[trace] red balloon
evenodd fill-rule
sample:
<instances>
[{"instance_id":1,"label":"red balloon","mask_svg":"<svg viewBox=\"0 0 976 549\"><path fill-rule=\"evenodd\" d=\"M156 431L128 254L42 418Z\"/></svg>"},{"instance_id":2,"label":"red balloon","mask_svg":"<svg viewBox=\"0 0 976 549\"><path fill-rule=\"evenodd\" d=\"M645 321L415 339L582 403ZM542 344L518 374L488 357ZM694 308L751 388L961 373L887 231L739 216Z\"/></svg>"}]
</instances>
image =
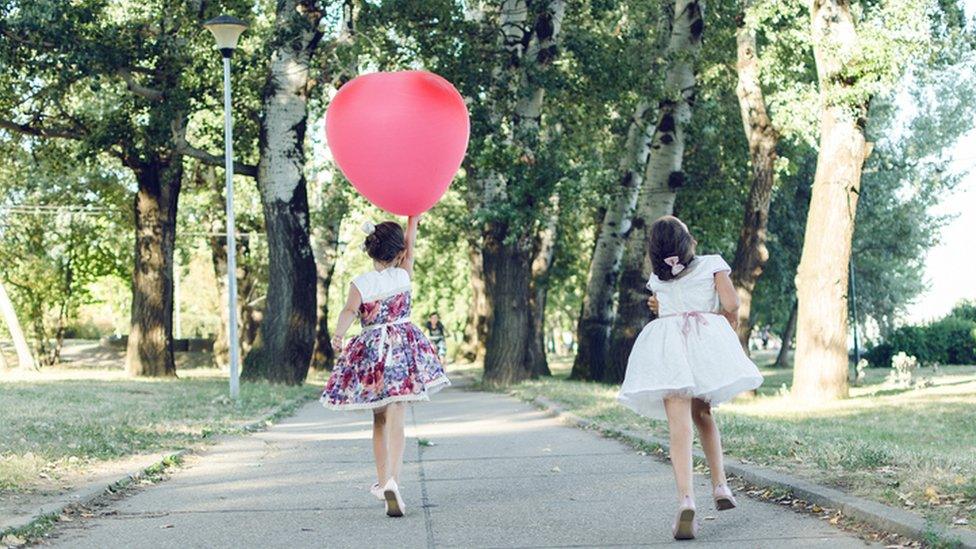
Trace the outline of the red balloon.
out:
<instances>
[{"instance_id":1,"label":"red balloon","mask_svg":"<svg viewBox=\"0 0 976 549\"><path fill-rule=\"evenodd\" d=\"M416 215L430 209L446 191L463 160L469 138L469 116L462 97L449 81L435 74L423 71L381 72L359 76L342 86L328 108L326 118L326 131L328 143L336 163L360 194L377 206L395 215Z\"/></svg>"}]
</instances>

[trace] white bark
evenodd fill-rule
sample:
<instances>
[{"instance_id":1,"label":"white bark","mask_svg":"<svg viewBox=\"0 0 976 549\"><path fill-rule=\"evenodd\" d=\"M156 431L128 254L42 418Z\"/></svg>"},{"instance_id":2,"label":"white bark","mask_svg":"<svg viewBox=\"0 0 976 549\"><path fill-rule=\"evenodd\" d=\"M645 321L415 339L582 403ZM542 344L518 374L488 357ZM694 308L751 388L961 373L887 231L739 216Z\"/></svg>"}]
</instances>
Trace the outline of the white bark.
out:
<instances>
[{"instance_id":1,"label":"white bark","mask_svg":"<svg viewBox=\"0 0 976 549\"><path fill-rule=\"evenodd\" d=\"M266 114L264 128L266 139L262 147L257 177L263 182L261 189L267 201L289 202L302 179L305 158L295 156L292 151L303 146L300 142L297 127L305 125L307 116L307 95L305 89L309 77L308 55L283 47L273 53L270 67L273 89L264 102L269 110Z\"/></svg>"},{"instance_id":2,"label":"white bark","mask_svg":"<svg viewBox=\"0 0 976 549\"><path fill-rule=\"evenodd\" d=\"M701 46L703 20L700 1L696 0L675 0L668 51L670 58L665 79L665 100L661 101L658 121L652 142L643 185L640 189L632 223L632 229L625 238L619 290L618 309L611 335L613 343L608 368L604 379L608 381L620 381L626 368L626 360L635 337L647 318L644 285L650 272L650 264L646 243L650 224L659 217L672 213L677 190L682 184L684 176L682 166L685 142L684 131L691 117L691 108L694 98L696 77L694 64Z\"/></svg>"},{"instance_id":3,"label":"white bark","mask_svg":"<svg viewBox=\"0 0 976 549\"><path fill-rule=\"evenodd\" d=\"M643 168L646 164L654 128L647 120L647 112L650 107L649 101L643 99L637 105L629 126L624 150L620 156L619 167L620 177L618 186L605 212L592 256L582 310L577 329L577 336L579 347L573 369L573 378L588 379L601 377L606 359L605 355L613 314L613 299L624 249L624 238L631 227L631 219L643 181Z\"/></svg>"},{"instance_id":4,"label":"white bark","mask_svg":"<svg viewBox=\"0 0 976 549\"><path fill-rule=\"evenodd\" d=\"M259 341L245 359L243 376L250 379L263 378L273 381L296 384L304 381L312 354L316 324L316 272L310 241L306 182L304 174L308 95L312 83L309 78L309 62L322 37L320 26L322 15L320 3L312 0L280 0L277 5L271 41L271 61L262 95L263 112L259 145L258 185L261 190L269 257L268 288Z\"/></svg>"},{"instance_id":5,"label":"white bark","mask_svg":"<svg viewBox=\"0 0 976 549\"><path fill-rule=\"evenodd\" d=\"M23 369L36 370L37 366L24 335L15 310L2 282L0 282L0 312L9 331L18 357L18 366Z\"/></svg>"}]
</instances>

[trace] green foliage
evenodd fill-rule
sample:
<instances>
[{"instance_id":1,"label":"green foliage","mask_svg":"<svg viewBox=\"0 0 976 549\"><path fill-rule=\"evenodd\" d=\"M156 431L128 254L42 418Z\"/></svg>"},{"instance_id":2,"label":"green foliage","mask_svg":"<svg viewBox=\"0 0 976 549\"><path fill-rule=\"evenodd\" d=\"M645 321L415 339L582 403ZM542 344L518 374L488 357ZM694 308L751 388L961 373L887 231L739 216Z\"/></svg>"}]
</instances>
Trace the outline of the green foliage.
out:
<instances>
[{"instance_id":1,"label":"green foliage","mask_svg":"<svg viewBox=\"0 0 976 549\"><path fill-rule=\"evenodd\" d=\"M33 337L36 353L43 364L57 362L60 342L69 319L75 316L80 306L100 298L91 293L91 285L101 277L112 276L127 278L132 253L123 236L131 233L131 218L126 212L127 180L118 173L100 166L96 160L78 160L78 147L63 143L50 143L32 146L22 140L0 141L7 162L0 169L0 211L4 214L0 223L0 279L8 288L25 329Z\"/></svg>"},{"instance_id":2,"label":"green foliage","mask_svg":"<svg viewBox=\"0 0 976 549\"><path fill-rule=\"evenodd\" d=\"M870 349L864 356L875 367L887 367L891 365L891 357L900 352L915 356L923 365L942 364L976 364L976 320L956 315L956 311L963 313L972 312L968 303L959 306L951 313L941 319L925 325L907 325L896 329L886 336L883 342Z\"/></svg>"},{"instance_id":3,"label":"green foliage","mask_svg":"<svg viewBox=\"0 0 976 549\"><path fill-rule=\"evenodd\" d=\"M950 316L961 319L964 319L969 321L976 322L976 301L972 300L962 300L950 311Z\"/></svg>"},{"instance_id":4,"label":"green foliage","mask_svg":"<svg viewBox=\"0 0 976 549\"><path fill-rule=\"evenodd\" d=\"M940 47L945 56L922 59L901 85L888 88L885 94L876 95L869 109L868 139L876 144L863 172L853 243L852 264L856 287L856 321L863 326L873 321L885 333L925 287L923 277L925 252L936 243L945 218L932 213L932 207L946 198L962 175L951 171L943 149L972 128L972 120L976 115L970 62L956 51L960 46L933 38L933 48ZM816 166L816 153L807 134L782 116L790 111L773 110L774 124L786 130L779 152L781 157L780 186L773 198L770 215L770 261L756 288L753 321L782 326L789 314L795 294L793 281L802 247L810 187ZM772 56L778 66L784 62L779 46L770 46L760 57ZM783 21L782 14L769 20ZM801 71L792 71L797 79Z\"/></svg>"},{"instance_id":5,"label":"green foliage","mask_svg":"<svg viewBox=\"0 0 976 549\"><path fill-rule=\"evenodd\" d=\"M200 22L221 10L247 17L250 25L234 58L235 150L239 159L254 162L274 3L233 1L213 4L81 0L77 2L0 0L0 121L27 125L36 135L22 142L0 132L0 141L16 153L0 169L0 206L34 204L111 207L107 217L88 216L49 227L10 217L0 235L5 280L28 281L38 299L19 287L10 288L23 316L46 319L40 332L51 334L51 314L63 302L66 255L86 266L74 274L68 318L96 296L117 320L116 330L125 331L128 312L117 295L119 285L99 276L127 277L132 251L130 209L133 183L122 169L171 151L174 119L185 125L188 142L215 153L222 143L222 104L218 58ZM341 3L324 4L326 36L312 62L316 82L309 103L313 117L321 117L336 86L358 72L422 68L438 72L456 84L471 109L472 134L466 166L443 201L425 217L421 230L415 292L415 320L436 309L451 332L459 334L467 317L471 245L476 246L487 221L508 224L509 235L534 234L550 215L558 215L556 252L548 277L548 329L572 330L581 305L596 226L616 187L624 135L637 102L661 98L669 3L656 0L584 0L567 4L556 62L526 77L546 93L538 135L514 135L510 107L519 90L497 82L507 56L498 46L497 3L444 0L388 0L359 3L356 31L350 41L332 40L341 21ZM854 84L830 101L858 104L870 100L868 132L876 147L865 168L854 240L858 324L877 324L884 335L923 287L921 259L938 238L943 219L931 214L932 206L946 198L961 174L949 172L941 151L972 127L976 102L972 65L973 40L958 1L881 0L854 4L861 45L840 80ZM807 2L761 0L751 3L742 21L757 30L761 81L773 123L782 136L769 227L770 260L754 294L753 321L783 326L790 311L817 153L819 98ZM720 253L732 260L751 172L735 90L735 34L740 2L710 3L699 65L694 116L686 132L685 186L679 193L675 211L689 223L704 253ZM223 232L221 181L206 181L195 162L187 162L178 212L177 263L183 271L186 331L212 331L218 318L211 278L204 275L213 235ZM330 305L334 312L345 298L350 277L371 267L359 248L361 221L387 218L349 190L348 183L325 172L332 169L325 155L309 155L311 218L313 229L344 218ZM262 213L254 182L238 177L235 188L239 231L257 235L239 261L257 278L252 301L260 303L266 282ZM478 184L490 174L508 181L509 200L485 205ZM45 152L56 134L79 142L62 153ZM322 150L321 127L310 125L308 148ZM147 97L141 88L164 92L164 102ZM957 334L948 325L939 334Z\"/></svg>"}]
</instances>

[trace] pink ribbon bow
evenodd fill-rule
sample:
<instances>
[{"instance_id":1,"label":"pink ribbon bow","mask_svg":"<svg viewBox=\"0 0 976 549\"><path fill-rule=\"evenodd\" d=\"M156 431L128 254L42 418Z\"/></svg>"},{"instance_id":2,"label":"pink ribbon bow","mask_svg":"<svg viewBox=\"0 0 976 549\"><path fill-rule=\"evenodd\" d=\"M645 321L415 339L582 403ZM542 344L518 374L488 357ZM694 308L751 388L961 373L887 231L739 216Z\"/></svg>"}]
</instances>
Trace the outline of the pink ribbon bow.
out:
<instances>
[{"instance_id":1,"label":"pink ribbon bow","mask_svg":"<svg viewBox=\"0 0 976 549\"><path fill-rule=\"evenodd\" d=\"M687 344L687 339L691 332L693 326L692 321L694 321L694 326L696 333L700 333L700 326L708 324L707 320L702 312L696 311L689 311L691 312L680 313L684 321L681 330L681 332Z\"/></svg>"},{"instance_id":2,"label":"pink ribbon bow","mask_svg":"<svg viewBox=\"0 0 976 549\"><path fill-rule=\"evenodd\" d=\"M664 259L665 264L669 265L671 268L671 274L676 275L683 271L686 267L680 263L680 260L678 256L671 256Z\"/></svg>"}]
</instances>

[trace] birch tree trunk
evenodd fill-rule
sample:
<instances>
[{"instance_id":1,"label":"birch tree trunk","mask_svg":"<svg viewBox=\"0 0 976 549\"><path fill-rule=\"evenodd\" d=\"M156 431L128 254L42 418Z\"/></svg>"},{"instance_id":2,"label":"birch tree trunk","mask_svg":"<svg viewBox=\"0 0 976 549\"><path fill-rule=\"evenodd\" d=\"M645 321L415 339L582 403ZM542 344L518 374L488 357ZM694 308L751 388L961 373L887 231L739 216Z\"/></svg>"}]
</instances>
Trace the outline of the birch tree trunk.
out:
<instances>
[{"instance_id":1,"label":"birch tree trunk","mask_svg":"<svg viewBox=\"0 0 976 549\"><path fill-rule=\"evenodd\" d=\"M750 320L752 295L757 281L761 275L769 257L767 246L767 229L772 191L775 184L775 166L778 135L768 116L760 83L755 29L748 27L745 21L745 13L751 2L747 0L743 5L743 11L736 34L737 46L737 94L743 126L749 147L752 178L732 267L731 277L740 299L738 335L744 351L749 354L748 341L752 328Z\"/></svg>"},{"instance_id":2,"label":"birch tree trunk","mask_svg":"<svg viewBox=\"0 0 976 549\"><path fill-rule=\"evenodd\" d=\"M847 347L848 319L847 300L850 253L862 168L869 150L864 135L868 105L850 105L837 100L854 84L844 75L849 62L860 46L847 0L813 0L811 4L811 29L822 104L820 123L820 145L801 257L796 278L798 303L797 338L792 395L799 400L814 402L846 397L848 393L848 358Z\"/></svg>"},{"instance_id":3,"label":"birch tree trunk","mask_svg":"<svg viewBox=\"0 0 976 549\"><path fill-rule=\"evenodd\" d=\"M37 364L30 350L30 347L25 337L11 300L2 282L0 282L0 313L2 313L4 322L10 334L18 359L18 367L22 369L37 370Z\"/></svg>"},{"instance_id":4,"label":"birch tree trunk","mask_svg":"<svg viewBox=\"0 0 976 549\"><path fill-rule=\"evenodd\" d=\"M643 180L643 171L647 161L651 136L655 130L646 120L649 103L641 100L636 108L628 128L625 149L620 158L619 167L621 173L618 186L604 214L591 261L581 313L577 328L578 347L571 374L571 379L590 380L603 379L608 355L610 330L613 319L613 300L624 249L624 238L631 227L631 218Z\"/></svg>"},{"instance_id":5,"label":"birch tree trunk","mask_svg":"<svg viewBox=\"0 0 976 549\"><path fill-rule=\"evenodd\" d=\"M530 312L526 305L531 299L530 287L533 239L530 228L513 226L507 218L497 217L488 222L483 239L482 255L490 322L485 347L485 381L490 384L506 385L533 375L528 366L529 343L532 335ZM564 0L550 0L530 21L530 9L526 0L507 0L501 4L499 19L501 48L505 55L505 64L492 74L496 91L506 98L497 105L495 115L500 123L505 118L512 134L505 139L522 152L520 162L534 163L540 130L545 88L533 77L550 65L557 52L559 34L566 6ZM524 181L509 181L503 173L493 173L484 178L484 206L490 210L500 209L511 201L508 185L532 184Z\"/></svg>"},{"instance_id":6,"label":"birch tree trunk","mask_svg":"<svg viewBox=\"0 0 976 549\"><path fill-rule=\"evenodd\" d=\"M269 282L263 321L256 345L245 361L243 376L248 379L262 378L275 382L300 385L306 377L313 349L316 324L316 268L310 244L309 210L306 190L304 144L308 113L309 61L322 36L319 26L322 15L317 1L279 0L270 46L271 62L262 95L262 115L259 140L258 184L261 194L269 252Z\"/></svg>"},{"instance_id":7,"label":"birch tree trunk","mask_svg":"<svg viewBox=\"0 0 976 549\"><path fill-rule=\"evenodd\" d=\"M139 162L130 167L134 170L138 185L135 201L136 246L132 285L131 326L127 344L126 367L130 375L155 377L176 376L173 351L173 257L175 241L177 202L183 175L182 156L174 154L165 158L158 156L147 162Z\"/></svg>"},{"instance_id":8,"label":"birch tree trunk","mask_svg":"<svg viewBox=\"0 0 976 549\"><path fill-rule=\"evenodd\" d=\"M619 285L618 309L612 326L607 368L601 380L618 384L623 380L629 354L637 335L649 318L644 287L650 273L650 260L647 254L648 228L657 218L672 213L677 190L683 184L684 176L682 169L684 145L684 129L690 120L692 104L694 100L696 77L694 64L700 49L703 29L703 16L699 0L676 0L671 25L671 31L668 49L669 59L665 84L667 98L661 101L645 175L645 183L640 189L630 231L626 233Z\"/></svg>"}]
</instances>

